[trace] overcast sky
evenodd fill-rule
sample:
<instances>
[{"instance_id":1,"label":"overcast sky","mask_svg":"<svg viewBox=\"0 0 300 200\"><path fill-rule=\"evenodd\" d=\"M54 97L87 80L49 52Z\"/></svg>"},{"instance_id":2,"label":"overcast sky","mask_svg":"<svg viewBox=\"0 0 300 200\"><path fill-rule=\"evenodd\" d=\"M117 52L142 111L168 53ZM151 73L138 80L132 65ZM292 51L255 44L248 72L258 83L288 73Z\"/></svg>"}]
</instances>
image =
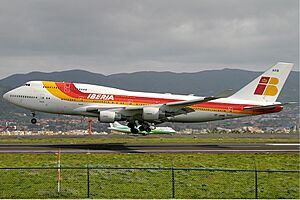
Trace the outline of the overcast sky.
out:
<instances>
[{"instance_id":1,"label":"overcast sky","mask_svg":"<svg viewBox=\"0 0 300 200\"><path fill-rule=\"evenodd\" d=\"M279 61L291 62L295 63L294 70L299 70L299 0L152 0L94 0L0 0L0 78L17 73L25 73L33 71L60 71L72 69L81 69L104 74L150 70L159 71L192 72L210 69L233 68L262 71Z\"/></svg>"}]
</instances>

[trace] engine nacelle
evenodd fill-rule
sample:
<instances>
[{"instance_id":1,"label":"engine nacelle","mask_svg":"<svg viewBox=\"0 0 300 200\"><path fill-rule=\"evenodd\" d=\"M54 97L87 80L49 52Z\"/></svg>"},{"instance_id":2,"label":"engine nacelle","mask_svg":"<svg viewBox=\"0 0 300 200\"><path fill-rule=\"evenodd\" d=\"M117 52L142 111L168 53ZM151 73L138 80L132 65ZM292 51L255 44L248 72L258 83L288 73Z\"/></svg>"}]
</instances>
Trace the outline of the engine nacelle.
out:
<instances>
[{"instance_id":1,"label":"engine nacelle","mask_svg":"<svg viewBox=\"0 0 300 200\"><path fill-rule=\"evenodd\" d=\"M144 107L143 110L142 118L147 121L151 121L158 120L163 114L160 110L160 108L156 107Z\"/></svg>"},{"instance_id":2,"label":"engine nacelle","mask_svg":"<svg viewBox=\"0 0 300 200\"><path fill-rule=\"evenodd\" d=\"M100 111L99 116L99 121L101 122L108 123L112 123L118 119L118 117L116 113L111 111Z\"/></svg>"}]
</instances>

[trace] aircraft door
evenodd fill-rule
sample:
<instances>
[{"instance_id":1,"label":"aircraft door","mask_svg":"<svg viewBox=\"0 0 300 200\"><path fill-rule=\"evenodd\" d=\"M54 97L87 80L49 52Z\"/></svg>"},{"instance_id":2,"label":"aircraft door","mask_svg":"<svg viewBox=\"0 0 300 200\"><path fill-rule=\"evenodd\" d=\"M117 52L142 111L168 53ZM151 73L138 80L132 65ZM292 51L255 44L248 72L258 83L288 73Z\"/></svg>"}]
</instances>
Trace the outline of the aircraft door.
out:
<instances>
[{"instance_id":1,"label":"aircraft door","mask_svg":"<svg viewBox=\"0 0 300 200\"><path fill-rule=\"evenodd\" d=\"M233 107L228 107L228 111L230 111L225 115L228 117L234 116L232 115L233 109Z\"/></svg>"},{"instance_id":2,"label":"aircraft door","mask_svg":"<svg viewBox=\"0 0 300 200\"><path fill-rule=\"evenodd\" d=\"M78 105L83 105L84 103L83 104L84 100L84 98L85 97L81 96L80 95Z\"/></svg>"},{"instance_id":3,"label":"aircraft door","mask_svg":"<svg viewBox=\"0 0 300 200\"><path fill-rule=\"evenodd\" d=\"M44 104L45 102L45 95L43 94L41 94L39 98L39 103Z\"/></svg>"}]
</instances>

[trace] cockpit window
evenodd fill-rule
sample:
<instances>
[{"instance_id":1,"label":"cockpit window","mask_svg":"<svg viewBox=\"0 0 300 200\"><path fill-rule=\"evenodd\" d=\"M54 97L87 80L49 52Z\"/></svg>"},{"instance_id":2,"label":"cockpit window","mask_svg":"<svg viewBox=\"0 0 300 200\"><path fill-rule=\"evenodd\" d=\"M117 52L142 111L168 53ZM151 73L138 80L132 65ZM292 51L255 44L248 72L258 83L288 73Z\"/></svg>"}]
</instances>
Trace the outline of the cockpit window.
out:
<instances>
[{"instance_id":1,"label":"cockpit window","mask_svg":"<svg viewBox=\"0 0 300 200\"><path fill-rule=\"evenodd\" d=\"M26 83L25 86L30 86L30 84Z\"/></svg>"}]
</instances>

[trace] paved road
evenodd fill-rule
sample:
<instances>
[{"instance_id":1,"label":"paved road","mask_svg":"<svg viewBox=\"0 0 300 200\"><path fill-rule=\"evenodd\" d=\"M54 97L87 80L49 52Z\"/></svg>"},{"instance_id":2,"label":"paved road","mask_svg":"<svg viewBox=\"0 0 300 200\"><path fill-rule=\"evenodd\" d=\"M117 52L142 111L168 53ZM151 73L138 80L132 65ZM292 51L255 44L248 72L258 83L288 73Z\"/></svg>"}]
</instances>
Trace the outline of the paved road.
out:
<instances>
[{"instance_id":1,"label":"paved road","mask_svg":"<svg viewBox=\"0 0 300 200\"><path fill-rule=\"evenodd\" d=\"M62 153L235 153L242 152L240 153L275 152L284 152L288 153L293 152L299 152L300 144L296 144L262 143L222 143L224 144L217 143L215 144L209 143L205 144L0 144L0 153L56 153L60 147Z\"/></svg>"}]
</instances>

